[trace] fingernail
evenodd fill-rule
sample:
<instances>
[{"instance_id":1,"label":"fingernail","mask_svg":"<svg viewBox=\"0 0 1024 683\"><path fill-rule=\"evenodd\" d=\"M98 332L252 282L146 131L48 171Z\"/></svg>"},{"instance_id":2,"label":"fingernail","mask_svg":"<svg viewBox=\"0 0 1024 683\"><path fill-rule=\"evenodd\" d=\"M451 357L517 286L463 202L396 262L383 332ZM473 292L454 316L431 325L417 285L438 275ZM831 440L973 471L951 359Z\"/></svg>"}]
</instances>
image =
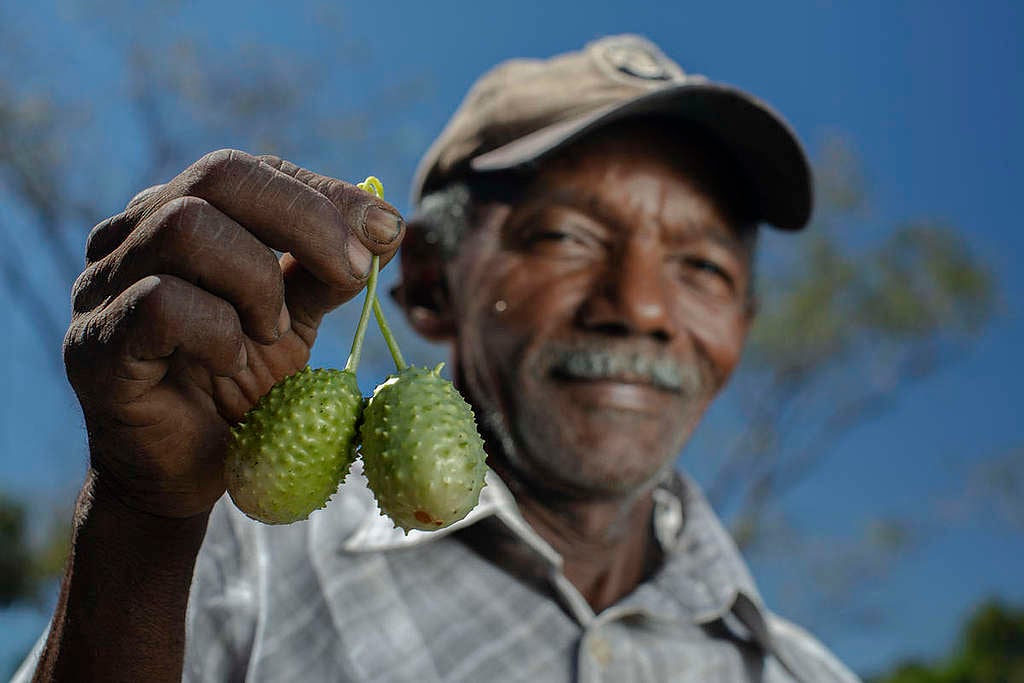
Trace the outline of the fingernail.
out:
<instances>
[{"instance_id":1,"label":"fingernail","mask_svg":"<svg viewBox=\"0 0 1024 683\"><path fill-rule=\"evenodd\" d=\"M390 243L397 237L401 229L403 221L399 216L372 205L367 211L365 218L365 230L370 239L382 244Z\"/></svg>"},{"instance_id":2,"label":"fingernail","mask_svg":"<svg viewBox=\"0 0 1024 683\"><path fill-rule=\"evenodd\" d=\"M372 262L372 256L370 252L362 243L352 238L349 242L348 254L350 267L354 275L360 278L366 277L369 273Z\"/></svg>"},{"instance_id":3,"label":"fingernail","mask_svg":"<svg viewBox=\"0 0 1024 683\"><path fill-rule=\"evenodd\" d=\"M290 315L286 305L283 305L279 314L277 325L277 333L279 338L285 334L290 330Z\"/></svg>"}]
</instances>

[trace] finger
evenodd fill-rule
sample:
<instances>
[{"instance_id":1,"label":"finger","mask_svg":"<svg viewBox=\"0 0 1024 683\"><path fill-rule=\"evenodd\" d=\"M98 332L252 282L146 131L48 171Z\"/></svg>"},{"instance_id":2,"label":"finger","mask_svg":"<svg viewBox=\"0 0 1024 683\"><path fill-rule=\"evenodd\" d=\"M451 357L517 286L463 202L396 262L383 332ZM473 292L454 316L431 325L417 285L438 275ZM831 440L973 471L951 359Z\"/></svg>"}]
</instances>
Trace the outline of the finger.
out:
<instances>
[{"instance_id":1,"label":"finger","mask_svg":"<svg viewBox=\"0 0 1024 683\"><path fill-rule=\"evenodd\" d=\"M95 262L106 256L120 245L131 232L133 227L125 211L103 220L91 230L87 239L86 248L86 265Z\"/></svg>"},{"instance_id":2,"label":"finger","mask_svg":"<svg viewBox=\"0 0 1024 683\"><path fill-rule=\"evenodd\" d=\"M340 212L345 223L356 228L352 233L368 251L389 259L397 249L404 233L404 222L396 210L382 199L354 185L309 171L274 156L266 155L257 158L268 165L306 184L330 199Z\"/></svg>"},{"instance_id":3,"label":"finger","mask_svg":"<svg viewBox=\"0 0 1024 683\"><path fill-rule=\"evenodd\" d=\"M292 163L270 155L263 155L259 159L274 168L309 185L329 198L354 226L362 223L364 230L353 230L349 236L348 252L358 254L362 262L367 262L375 254L380 256L380 268L384 267L394 256L405 234L405 224L392 207L374 195L352 185L310 172ZM286 288L286 305L293 321L300 326L310 328L299 332L301 336L315 335L316 328L325 314L349 300L362 289L364 281L340 285L323 282L289 254L284 254L280 260ZM365 215L360 219L357 212L361 212Z\"/></svg>"},{"instance_id":4,"label":"finger","mask_svg":"<svg viewBox=\"0 0 1024 683\"><path fill-rule=\"evenodd\" d=\"M279 251L290 253L321 281L338 288L350 288L366 280L370 265L367 250L357 247L363 242L357 236L366 234L366 215L371 206L384 209L397 221L401 220L393 208L355 187L335 181L334 194L329 198L313 187L248 154L232 150L223 150L206 155L155 194L164 199L187 195L201 197L248 229L262 242ZM154 209L148 199L140 205L141 218Z\"/></svg>"},{"instance_id":5,"label":"finger","mask_svg":"<svg viewBox=\"0 0 1024 683\"><path fill-rule=\"evenodd\" d=\"M109 255L86 269L76 282L73 291L73 311L82 312L90 310L148 275L167 273L185 280L231 303L236 309L247 334L259 343L273 343L280 338L285 286L275 253L237 223L204 200L194 197L183 197L168 202L147 218Z\"/></svg>"},{"instance_id":6,"label":"finger","mask_svg":"<svg viewBox=\"0 0 1024 683\"><path fill-rule=\"evenodd\" d=\"M318 328L324 316L329 312L353 298L361 290L361 284L348 288L330 286L317 278L299 263L294 257L286 253L280 257L280 268L282 272L285 288L285 305L290 317L290 326L310 347L315 340Z\"/></svg>"},{"instance_id":7,"label":"finger","mask_svg":"<svg viewBox=\"0 0 1024 683\"><path fill-rule=\"evenodd\" d=\"M285 304L290 317L291 326L311 345L315 332L324 315L353 298L361 291L365 283L360 281L351 286L332 286L320 280L308 270L291 255L286 253L279 260L285 288ZM381 256L380 267L382 268L393 258L395 251ZM304 331L299 327L310 328Z\"/></svg>"},{"instance_id":8,"label":"finger","mask_svg":"<svg viewBox=\"0 0 1024 683\"><path fill-rule=\"evenodd\" d=\"M86 385L79 379L101 367L111 374L110 381L101 383L108 390L118 394L112 400L130 400L147 391L165 376L172 356L181 353L197 361L215 376L233 376L246 368L247 358L240 320L229 303L175 276L162 274L148 276L128 287L106 306L91 314L75 316L64 347L69 377L77 388Z\"/></svg>"},{"instance_id":9,"label":"finger","mask_svg":"<svg viewBox=\"0 0 1024 683\"><path fill-rule=\"evenodd\" d=\"M131 232L133 226L128 219L128 209L136 209L147 201L151 201L156 198L163 185L156 185L145 189L135 195L129 203L126 210L101 222L92 229L88 237L86 248L86 263L88 264L99 260L106 256L119 246Z\"/></svg>"}]
</instances>

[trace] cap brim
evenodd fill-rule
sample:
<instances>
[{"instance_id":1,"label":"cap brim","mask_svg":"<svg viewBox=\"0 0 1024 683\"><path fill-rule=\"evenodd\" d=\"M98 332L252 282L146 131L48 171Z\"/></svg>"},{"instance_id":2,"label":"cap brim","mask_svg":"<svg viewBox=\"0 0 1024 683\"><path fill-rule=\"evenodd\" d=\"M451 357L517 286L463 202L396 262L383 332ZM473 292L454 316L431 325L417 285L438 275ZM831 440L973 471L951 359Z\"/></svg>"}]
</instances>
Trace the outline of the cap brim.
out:
<instances>
[{"instance_id":1,"label":"cap brim","mask_svg":"<svg viewBox=\"0 0 1024 683\"><path fill-rule=\"evenodd\" d=\"M541 129L472 159L469 166L476 172L512 170L537 161L593 131L623 118L656 114L674 116L693 122L708 130L730 151L753 185L762 220L782 230L799 230L805 226L811 216L813 192L811 170L806 156L794 133L783 119L766 104L739 89L715 83L699 82L681 84L653 91L631 100L603 108Z\"/></svg>"}]
</instances>

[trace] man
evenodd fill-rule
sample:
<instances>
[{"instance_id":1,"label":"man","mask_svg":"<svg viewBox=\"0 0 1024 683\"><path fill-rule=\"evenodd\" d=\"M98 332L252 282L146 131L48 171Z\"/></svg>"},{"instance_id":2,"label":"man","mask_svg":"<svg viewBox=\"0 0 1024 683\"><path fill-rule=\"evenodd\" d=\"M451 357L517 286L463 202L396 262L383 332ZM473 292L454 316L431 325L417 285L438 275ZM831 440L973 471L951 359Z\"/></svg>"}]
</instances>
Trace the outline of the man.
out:
<instances>
[{"instance_id":1,"label":"man","mask_svg":"<svg viewBox=\"0 0 1024 683\"><path fill-rule=\"evenodd\" d=\"M748 94L686 74L647 40L619 35L550 60L505 62L478 82L423 160L412 193L418 212L407 233L397 298L417 332L451 344L454 380L477 411L492 470L480 504L466 520L442 532L401 534L377 513L357 469L326 509L291 527L266 527L247 520L223 498L222 459L229 427L276 381L304 366L324 314L359 293L375 253L390 260L406 232L395 209L349 186L274 158L222 151L208 155L166 185L146 191L92 233L73 299L75 314L66 342L67 367L88 425L92 467L78 507L73 557L38 669L40 679L458 681L852 681L857 680L810 636L766 610L735 548L692 481L672 472L674 459L738 362L754 311L752 265L758 223L795 231L807 223L811 200L808 164L793 134L776 114Z\"/></svg>"}]
</instances>

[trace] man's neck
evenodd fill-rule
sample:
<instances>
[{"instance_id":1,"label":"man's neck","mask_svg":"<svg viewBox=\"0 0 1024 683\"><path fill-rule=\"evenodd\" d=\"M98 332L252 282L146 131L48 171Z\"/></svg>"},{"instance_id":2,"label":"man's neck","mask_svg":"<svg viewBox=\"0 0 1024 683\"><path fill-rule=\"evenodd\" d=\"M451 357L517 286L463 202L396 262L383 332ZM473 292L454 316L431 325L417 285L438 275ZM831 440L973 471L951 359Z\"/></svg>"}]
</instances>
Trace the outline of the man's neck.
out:
<instances>
[{"instance_id":1,"label":"man's neck","mask_svg":"<svg viewBox=\"0 0 1024 683\"><path fill-rule=\"evenodd\" d=\"M493 457L488 461L509 487L525 520L563 558L563 572L597 614L633 591L652 574L661 561L661 552L652 530L653 499L651 487L629 496L579 499L532 487L511 473L505 462ZM492 560L516 572L518 551L505 544L499 544L488 551Z\"/></svg>"},{"instance_id":2,"label":"man's neck","mask_svg":"<svg viewBox=\"0 0 1024 683\"><path fill-rule=\"evenodd\" d=\"M517 502L522 515L532 527L563 559L563 573L597 613L612 605L631 592L650 575L660 561L660 551L651 531L653 499L649 490L634 498L606 501L557 499L550 497L531 496L528 489L521 487L516 492Z\"/></svg>"}]
</instances>

